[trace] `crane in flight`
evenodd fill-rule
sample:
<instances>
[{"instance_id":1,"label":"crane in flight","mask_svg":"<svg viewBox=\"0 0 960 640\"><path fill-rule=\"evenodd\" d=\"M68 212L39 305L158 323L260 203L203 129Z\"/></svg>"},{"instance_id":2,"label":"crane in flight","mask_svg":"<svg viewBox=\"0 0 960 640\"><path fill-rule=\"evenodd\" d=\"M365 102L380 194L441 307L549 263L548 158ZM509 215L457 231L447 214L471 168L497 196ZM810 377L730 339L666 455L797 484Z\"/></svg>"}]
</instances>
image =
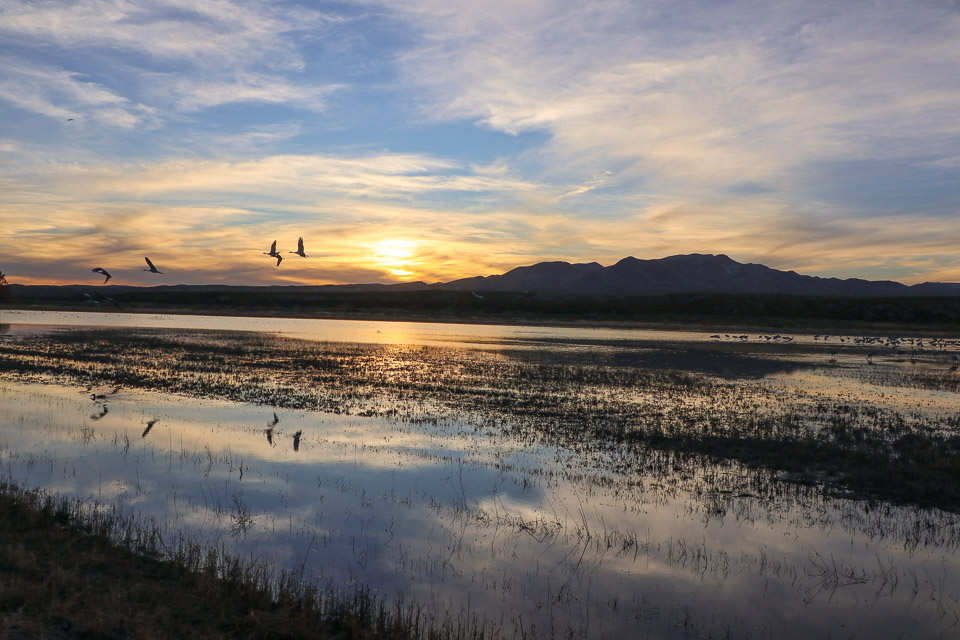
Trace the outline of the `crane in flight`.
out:
<instances>
[{"instance_id":1,"label":"crane in flight","mask_svg":"<svg viewBox=\"0 0 960 640\"><path fill-rule=\"evenodd\" d=\"M145 260L149 268L142 269L143 271L147 271L153 273L160 274L164 273L157 270L157 269L148 257L145 257Z\"/></svg>"},{"instance_id":2,"label":"crane in flight","mask_svg":"<svg viewBox=\"0 0 960 640\"><path fill-rule=\"evenodd\" d=\"M269 252L261 252L265 255L268 255L277 259L277 263L276 266L279 266L283 259L281 255L277 252L276 247L276 240L274 240L272 244Z\"/></svg>"},{"instance_id":3,"label":"crane in flight","mask_svg":"<svg viewBox=\"0 0 960 640\"><path fill-rule=\"evenodd\" d=\"M92 268L92 272L94 272L105 276L104 284L111 279L112 276L104 269L100 267Z\"/></svg>"},{"instance_id":4,"label":"crane in flight","mask_svg":"<svg viewBox=\"0 0 960 640\"><path fill-rule=\"evenodd\" d=\"M304 258L308 257L304 252L304 246L303 239L301 236L298 240L298 247L297 251L287 252L298 255Z\"/></svg>"}]
</instances>

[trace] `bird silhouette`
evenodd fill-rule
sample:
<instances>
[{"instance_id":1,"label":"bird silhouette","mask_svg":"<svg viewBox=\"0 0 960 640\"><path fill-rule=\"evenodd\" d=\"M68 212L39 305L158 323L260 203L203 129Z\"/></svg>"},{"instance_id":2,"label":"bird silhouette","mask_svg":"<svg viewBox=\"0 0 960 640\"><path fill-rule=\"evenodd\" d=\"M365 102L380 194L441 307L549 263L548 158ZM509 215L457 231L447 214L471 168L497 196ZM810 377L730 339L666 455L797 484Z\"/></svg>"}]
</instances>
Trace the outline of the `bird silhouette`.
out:
<instances>
[{"instance_id":1,"label":"bird silhouette","mask_svg":"<svg viewBox=\"0 0 960 640\"><path fill-rule=\"evenodd\" d=\"M276 247L276 240L274 240L272 244L269 252L261 252L265 255L269 255L269 256L277 258L276 266L279 266L283 259L281 255L277 252Z\"/></svg>"},{"instance_id":2,"label":"bird silhouette","mask_svg":"<svg viewBox=\"0 0 960 640\"><path fill-rule=\"evenodd\" d=\"M302 433L302 430L299 430L293 434L293 446L294 452L298 452L299 450L300 441Z\"/></svg>"},{"instance_id":3,"label":"bird silhouette","mask_svg":"<svg viewBox=\"0 0 960 640\"><path fill-rule=\"evenodd\" d=\"M147 271L153 273L160 274L164 273L157 270L157 269L148 257L145 257L145 260L149 268L142 269L143 271Z\"/></svg>"},{"instance_id":4,"label":"bird silhouette","mask_svg":"<svg viewBox=\"0 0 960 640\"><path fill-rule=\"evenodd\" d=\"M158 420L159 419L154 419L147 422L147 425L141 436L143 438L145 438Z\"/></svg>"},{"instance_id":5,"label":"bird silhouette","mask_svg":"<svg viewBox=\"0 0 960 640\"><path fill-rule=\"evenodd\" d=\"M111 274L101 267L92 268L92 272L98 273L105 276L104 284L112 278Z\"/></svg>"},{"instance_id":6,"label":"bird silhouette","mask_svg":"<svg viewBox=\"0 0 960 640\"><path fill-rule=\"evenodd\" d=\"M308 256L304 252L304 248L303 239L301 236L298 240L298 247L297 251L287 252L298 255L304 258Z\"/></svg>"}]
</instances>

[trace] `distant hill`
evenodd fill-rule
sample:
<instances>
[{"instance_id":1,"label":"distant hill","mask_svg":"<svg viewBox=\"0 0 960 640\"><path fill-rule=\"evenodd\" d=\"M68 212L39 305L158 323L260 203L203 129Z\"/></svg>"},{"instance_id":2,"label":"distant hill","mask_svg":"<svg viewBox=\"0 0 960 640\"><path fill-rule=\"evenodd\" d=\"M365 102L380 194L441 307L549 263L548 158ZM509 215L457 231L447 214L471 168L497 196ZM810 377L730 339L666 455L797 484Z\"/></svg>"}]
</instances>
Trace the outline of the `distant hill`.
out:
<instances>
[{"instance_id":1,"label":"distant hill","mask_svg":"<svg viewBox=\"0 0 960 640\"><path fill-rule=\"evenodd\" d=\"M960 296L960 283L926 283L909 286L895 281L872 281L854 278L849 279L827 278L797 274L793 271L781 271L759 264L745 264L737 262L725 255L690 254L647 260L628 257L607 268L597 263L574 264L563 262L547 262L516 268L501 275L473 277L432 285L442 289L482 291L521 292L580 295L662 295L682 293L717 294L766 294L859 297Z\"/></svg>"}]
</instances>

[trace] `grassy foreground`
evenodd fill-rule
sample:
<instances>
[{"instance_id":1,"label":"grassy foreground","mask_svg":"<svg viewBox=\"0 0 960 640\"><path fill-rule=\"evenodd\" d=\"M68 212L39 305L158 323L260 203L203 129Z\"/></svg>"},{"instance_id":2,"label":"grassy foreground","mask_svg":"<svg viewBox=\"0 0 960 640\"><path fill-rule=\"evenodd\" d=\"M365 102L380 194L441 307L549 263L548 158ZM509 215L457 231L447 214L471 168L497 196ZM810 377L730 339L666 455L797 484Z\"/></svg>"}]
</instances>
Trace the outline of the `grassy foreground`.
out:
<instances>
[{"instance_id":1,"label":"grassy foreground","mask_svg":"<svg viewBox=\"0 0 960 640\"><path fill-rule=\"evenodd\" d=\"M484 632L421 619L415 608L397 604L391 609L363 593L342 596L331 587L322 591L291 574L275 576L266 567L238 559L213 548L206 548L180 541L173 548L167 547L156 529L109 510L92 510L77 502L0 481L0 639L43 638L153 639L298 638L333 639L484 638Z\"/></svg>"}]
</instances>

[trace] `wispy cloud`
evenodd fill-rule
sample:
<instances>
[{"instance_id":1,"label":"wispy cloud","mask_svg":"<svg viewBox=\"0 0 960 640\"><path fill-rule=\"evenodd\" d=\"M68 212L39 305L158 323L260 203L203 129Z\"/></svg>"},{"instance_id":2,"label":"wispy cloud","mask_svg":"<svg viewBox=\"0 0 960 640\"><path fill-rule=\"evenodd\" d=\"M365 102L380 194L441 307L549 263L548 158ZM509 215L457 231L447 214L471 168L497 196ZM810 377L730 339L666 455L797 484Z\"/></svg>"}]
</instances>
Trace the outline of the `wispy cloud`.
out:
<instances>
[{"instance_id":1,"label":"wispy cloud","mask_svg":"<svg viewBox=\"0 0 960 640\"><path fill-rule=\"evenodd\" d=\"M547 187L511 178L470 174L448 160L420 154L373 154L358 156L278 155L249 159L182 159L124 165L73 165L43 166L30 176L24 175L22 180L69 192L75 197L124 198L184 197L194 198L212 194L243 193L275 198L279 201L304 202L321 195L387 198L434 194L441 192L533 192Z\"/></svg>"},{"instance_id":2,"label":"wispy cloud","mask_svg":"<svg viewBox=\"0 0 960 640\"><path fill-rule=\"evenodd\" d=\"M56 118L79 114L116 126L133 127L146 111L168 117L177 112L189 113L228 104L245 103L280 104L319 112L325 107L324 97L341 85L308 81L301 76L306 64L298 44L298 35L309 31L316 34L338 19L317 11L278 4L232 2L200 3L173 1L154 3L124 1L24 2L0 1L0 34L9 45L9 53L0 52L3 70L0 98L27 110ZM21 62L32 54L47 61L42 65ZM100 78L93 81L80 70L93 67Z\"/></svg>"},{"instance_id":3,"label":"wispy cloud","mask_svg":"<svg viewBox=\"0 0 960 640\"><path fill-rule=\"evenodd\" d=\"M325 106L325 96L338 89L340 85L314 85L307 83L293 83L264 74L242 73L235 80L228 82L216 80L209 81L196 78L174 78L167 82L160 82L163 91L173 95L174 104L178 111L190 112L228 104L247 102L287 105L321 112ZM163 100L163 96L158 96L158 100Z\"/></svg>"},{"instance_id":4,"label":"wispy cloud","mask_svg":"<svg viewBox=\"0 0 960 640\"><path fill-rule=\"evenodd\" d=\"M131 103L128 99L78 73L38 66L9 59L0 68L0 100L5 100L25 109L55 118L66 119L83 115L99 120L102 124L123 128L131 128L150 115L150 109L142 104Z\"/></svg>"},{"instance_id":5,"label":"wispy cloud","mask_svg":"<svg viewBox=\"0 0 960 640\"><path fill-rule=\"evenodd\" d=\"M552 161L595 172L599 166L617 161L619 170L687 189L711 190L734 181L785 181L792 168L820 160L863 156L903 158L949 150L943 137L957 138L956 111L960 106L960 89L943 85L945 71L960 67L960 15L944 3L855 2L811 7L809 3L707 2L686 7L625 1L513 3L480 8L424 0L389 5L422 34L422 43L401 58L408 78L431 93L423 108L439 118L468 118L509 133L538 129L549 133Z\"/></svg>"},{"instance_id":6,"label":"wispy cloud","mask_svg":"<svg viewBox=\"0 0 960 640\"><path fill-rule=\"evenodd\" d=\"M203 3L175 0L156 2L140 2L132 0L87 0L34 2L5 0L0 3L3 18L0 22L0 33L35 44L44 42L69 49L79 48L125 50L159 59L188 60L192 63L213 67L256 59L266 59L279 66L302 68L304 59L285 35L295 32L316 30L337 19L317 11L275 3L250 3L227 0Z\"/></svg>"}]
</instances>

